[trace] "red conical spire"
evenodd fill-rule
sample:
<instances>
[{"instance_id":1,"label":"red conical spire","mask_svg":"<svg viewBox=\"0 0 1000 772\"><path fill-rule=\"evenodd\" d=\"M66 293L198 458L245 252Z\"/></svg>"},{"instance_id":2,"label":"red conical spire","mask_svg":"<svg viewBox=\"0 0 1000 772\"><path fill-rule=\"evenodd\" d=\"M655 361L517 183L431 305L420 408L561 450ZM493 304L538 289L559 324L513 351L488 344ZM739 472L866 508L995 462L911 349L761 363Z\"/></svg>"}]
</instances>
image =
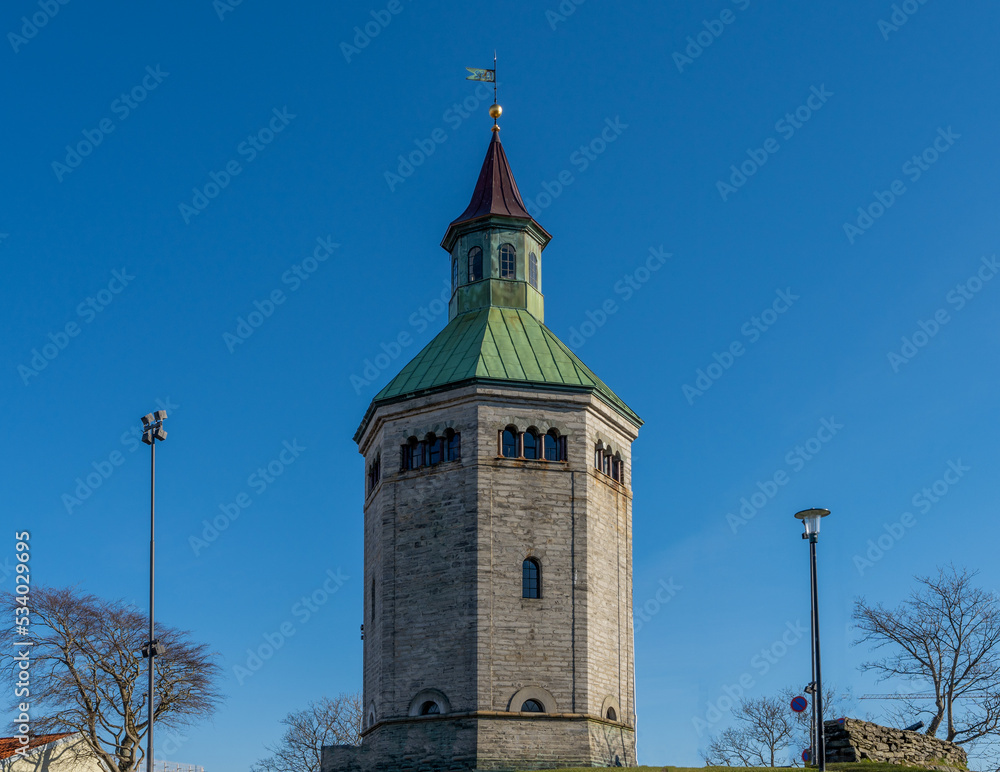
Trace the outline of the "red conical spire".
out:
<instances>
[{"instance_id":1,"label":"red conical spire","mask_svg":"<svg viewBox=\"0 0 1000 772\"><path fill-rule=\"evenodd\" d=\"M542 249L550 241L551 235L537 223L529 212L520 194L509 163L500 140L498 127L494 127L493 134L470 203L462 214L449 224L440 246L450 252L453 241L460 229L464 231L466 224L493 217L504 217L527 221L528 227L537 230Z\"/></svg>"},{"instance_id":2,"label":"red conical spire","mask_svg":"<svg viewBox=\"0 0 1000 772\"><path fill-rule=\"evenodd\" d=\"M484 216L497 215L528 219L533 219L525 207L497 132L494 132L468 208L450 225L452 226Z\"/></svg>"}]
</instances>

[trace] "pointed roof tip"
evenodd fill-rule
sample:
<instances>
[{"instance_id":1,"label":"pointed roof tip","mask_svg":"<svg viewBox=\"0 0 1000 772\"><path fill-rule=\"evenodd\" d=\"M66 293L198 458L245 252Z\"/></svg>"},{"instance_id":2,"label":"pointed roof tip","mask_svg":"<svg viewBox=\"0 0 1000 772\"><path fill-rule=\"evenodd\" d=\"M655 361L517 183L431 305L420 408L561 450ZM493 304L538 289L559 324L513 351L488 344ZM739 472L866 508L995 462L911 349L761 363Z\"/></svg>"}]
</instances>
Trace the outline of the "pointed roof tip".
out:
<instances>
[{"instance_id":1,"label":"pointed roof tip","mask_svg":"<svg viewBox=\"0 0 1000 772\"><path fill-rule=\"evenodd\" d=\"M448 231L459 224L491 215L498 215L534 221L533 217L527 210L518 188L499 136L499 131L493 131L492 136L471 200L465 211L449 225Z\"/></svg>"}]
</instances>

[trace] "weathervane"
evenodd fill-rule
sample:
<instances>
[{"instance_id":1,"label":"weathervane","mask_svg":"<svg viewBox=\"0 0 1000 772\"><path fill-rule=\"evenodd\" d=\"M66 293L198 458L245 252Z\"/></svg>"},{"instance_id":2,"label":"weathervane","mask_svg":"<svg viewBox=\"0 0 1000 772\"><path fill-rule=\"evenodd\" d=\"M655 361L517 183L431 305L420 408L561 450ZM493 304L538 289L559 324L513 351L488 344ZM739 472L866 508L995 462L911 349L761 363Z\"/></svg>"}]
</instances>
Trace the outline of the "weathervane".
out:
<instances>
[{"instance_id":1,"label":"weathervane","mask_svg":"<svg viewBox=\"0 0 1000 772\"><path fill-rule=\"evenodd\" d=\"M494 102L489 109L489 114L494 120L494 126L491 131L498 132L499 130L497 120L502 113L502 107L498 104L497 93L497 83L496 74L497 59L495 51L494 56L494 69L482 69L467 67L466 68L471 74L465 79L486 82L492 82L494 86Z\"/></svg>"}]
</instances>

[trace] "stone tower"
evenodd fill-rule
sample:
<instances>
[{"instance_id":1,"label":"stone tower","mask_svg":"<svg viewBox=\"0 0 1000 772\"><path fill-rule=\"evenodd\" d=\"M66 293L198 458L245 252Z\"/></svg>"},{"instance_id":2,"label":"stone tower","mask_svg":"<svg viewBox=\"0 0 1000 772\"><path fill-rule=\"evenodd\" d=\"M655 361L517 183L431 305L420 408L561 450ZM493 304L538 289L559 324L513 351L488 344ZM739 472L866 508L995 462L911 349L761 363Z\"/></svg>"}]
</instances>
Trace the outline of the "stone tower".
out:
<instances>
[{"instance_id":1,"label":"stone tower","mask_svg":"<svg viewBox=\"0 0 1000 772\"><path fill-rule=\"evenodd\" d=\"M441 246L450 254L452 289L448 325L373 399L354 438L365 460L363 744L356 748L333 746L324 750L324 772L353 770L422 771L535 769L635 764L635 711L632 612L631 447L642 421L544 325L542 254L551 237L526 210L495 128L469 207L447 227Z\"/></svg>"}]
</instances>

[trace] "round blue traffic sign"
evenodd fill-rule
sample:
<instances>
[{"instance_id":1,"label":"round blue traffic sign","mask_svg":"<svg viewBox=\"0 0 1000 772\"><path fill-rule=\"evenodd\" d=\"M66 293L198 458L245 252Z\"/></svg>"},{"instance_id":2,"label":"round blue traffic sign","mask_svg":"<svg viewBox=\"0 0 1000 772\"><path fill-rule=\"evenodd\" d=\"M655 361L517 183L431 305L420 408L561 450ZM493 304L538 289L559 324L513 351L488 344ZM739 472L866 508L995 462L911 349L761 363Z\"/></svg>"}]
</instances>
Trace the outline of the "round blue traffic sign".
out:
<instances>
[{"instance_id":1,"label":"round blue traffic sign","mask_svg":"<svg viewBox=\"0 0 1000 772\"><path fill-rule=\"evenodd\" d=\"M801 758L804 763L809 763L811 759L811 750L807 749L803 751Z\"/></svg>"},{"instance_id":2,"label":"round blue traffic sign","mask_svg":"<svg viewBox=\"0 0 1000 772\"><path fill-rule=\"evenodd\" d=\"M805 711L808 706L808 702L806 698L800 695L793 698L791 702L791 708L794 712L799 713Z\"/></svg>"}]
</instances>

